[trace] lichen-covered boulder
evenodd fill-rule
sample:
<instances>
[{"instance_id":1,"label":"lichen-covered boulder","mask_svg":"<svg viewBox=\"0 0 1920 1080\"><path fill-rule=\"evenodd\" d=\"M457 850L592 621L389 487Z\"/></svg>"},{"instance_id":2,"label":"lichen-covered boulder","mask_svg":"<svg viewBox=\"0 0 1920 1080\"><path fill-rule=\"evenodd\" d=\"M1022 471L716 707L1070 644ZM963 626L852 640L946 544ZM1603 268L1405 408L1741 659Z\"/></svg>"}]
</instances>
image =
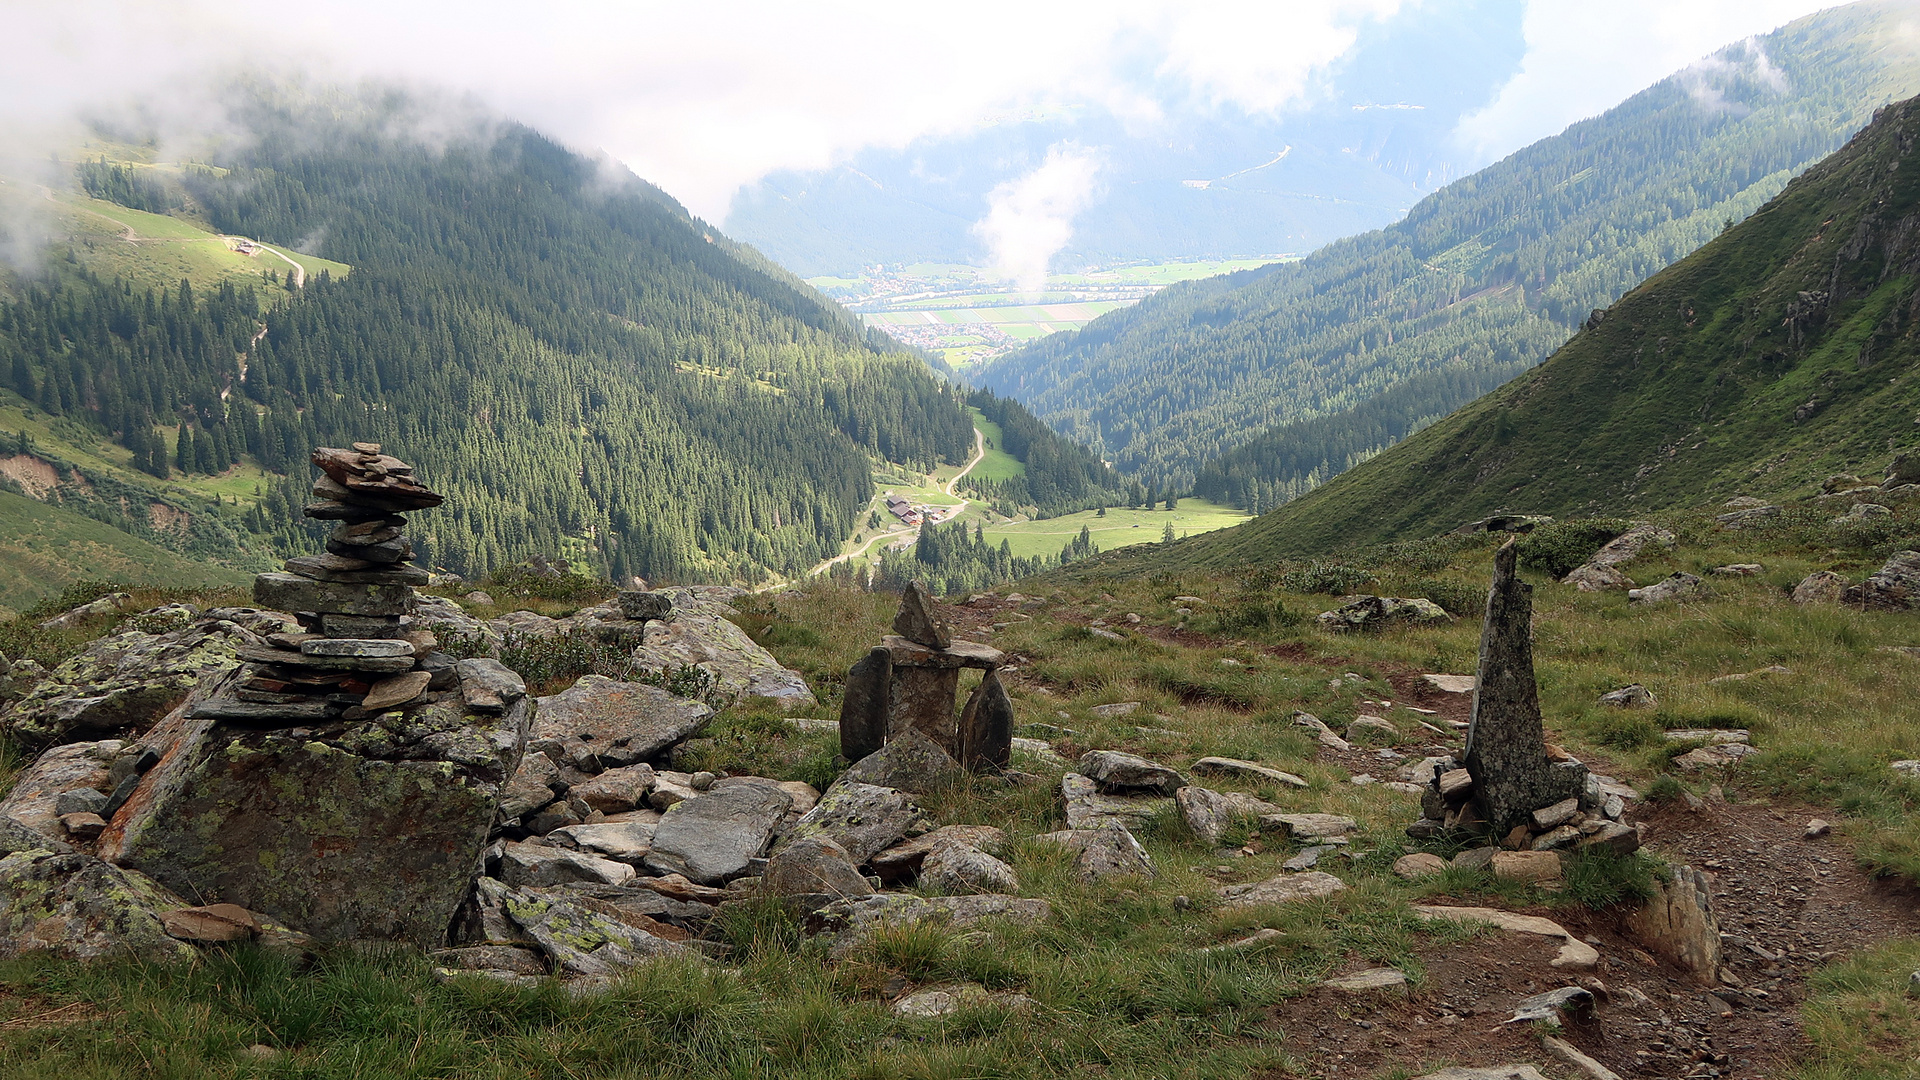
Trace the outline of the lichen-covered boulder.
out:
<instances>
[{"instance_id":1,"label":"lichen-covered boulder","mask_svg":"<svg viewBox=\"0 0 1920 1080\"><path fill-rule=\"evenodd\" d=\"M1846 588L1843 599L1848 605L1877 610L1908 610L1920 608L1920 551L1907 550L1894 553L1883 566L1860 585Z\"/></svg>"},{"instance_id":2,"label":"lichen-covered boulder","mask_svg":"<svg viewBox=\"0 0 1920 1080\"><path fill-rule=\"evenodd\" d=\"M635 660L647 666L672 670L690 664L711 674L716 691L732 696L759 696L771 698L785 708L800 708L817 703L803 676L780 665L776 659L735 624L721 616L683 609L677 597L674 617L668 621L651 621L645 624L643 643L634 651Z\"/></svg>"},{"instance_id":3,"label":"lichen-covered boulder","mask_svg":"<svg viewBox=\"0 0 1920 1080\"><path fill-rule=\"evenodd\" d=\"M805 838L829 839L845 849L857 865L909 838L933 830L934 824L909 795L898 790L843 780L829 788L817 805L795 824L785 839L790 843Z\"/></svg>"},{"instance_id":4,"label":"lichen-covered boulder","mask_svg":"<svg viewBox=\"0 0 1920 1080\"><path fill-rule=\"evenodd\" d=\"M635 764L654 758L695 733L713 712L703 703L675 696L655 686L587 675L563 692L540 699L531 748L588 774Z\"/></svg>"},{"instance_id":5,"label":"lichen-covered boulder","mask_svg":"<svg viewBox=\"0 0 1920 1080\"><path fill-rule=\"evenodd\" d=\"M1449 622L1453 618L1438 605L1424 598L1406 598L1361 596L1337 609L1321 613L1317 619L1323 627L1335 631L1380 629L1390 625L1420 625Z\"/></svg>"},{"instance_id":6,"label":"lichen-covered boulder","mask_svg":"<svg viewBox=\"0 0 1920 1080\"><path fill-rule=\"evenodd\" d=\"M184 896L241 905L321 940L392 939L436 947L466 891L507 783L519 763L529 725L531 700L517 697L499 714L464 710L457 690L429 694L427 704L354 722L264 731L234 723L172 715L146 739L162 755L99 840L101 856L142 871Z\"/></svg>"},{"instance_id":7,"label":"lichen-covered boulder","mask_svg":"<svg viewBox=\"0 0 1920 1080\"><path fill-rule=\"evenodd\" d=\"M160 914L188 905L136 871L125 871L102 860L69 850L63 854L48 850L22 850L0 858L0 959L39 953L67 960L83 960L122 955L157 961L183 959L193 954L192 946L168 936Z\"/></svg>"},{"instance_id":8,"label":"lichen-covered boulder","mask_svg":"<svg viewBox=\"0 0 1920 1080\"><path fill-rule=\"evenodd\" d=\"M513 888L492 879L482 878L475 884L478 901L503 914L509 927L538 945L551 961L556 974L592 978L612 978L625 969L654 958L687 955L687 946L652 933L650 918L628 914L617 905L562 888Z\"/></svg>"},{"instance_id":9,"label":"lichen-covered boulder","mask_svg":"<svg viewBox=\"0 0 1920 1080\"><path fill-rule=\"evenodd\" d=\"M204 695L208 680L238 669L236 649L241 646L263 647L266 643L257 633L226 616L228 609L218 609L182 628L157 635L129 629L97 640L53 670L18 701L0 708L0 725L30 746L42 746L81 737L138 732L153 724L173 706L190 697ZM275 613L272 619L292 619Z\"/></svg>"},{"instance_id":10,"label":"lichen-covered boulder","mask_svg":"<svg viewBox=\"0 0 1920 1080\"><path fill-rule=\"evenodd\" d=\"M907 727L887 741L881 749L860 759L842 777L847 781L919 793L925 793L958 780L965 774L960 764L939 745L918 728Z\"/></svg>"}]
</instances>

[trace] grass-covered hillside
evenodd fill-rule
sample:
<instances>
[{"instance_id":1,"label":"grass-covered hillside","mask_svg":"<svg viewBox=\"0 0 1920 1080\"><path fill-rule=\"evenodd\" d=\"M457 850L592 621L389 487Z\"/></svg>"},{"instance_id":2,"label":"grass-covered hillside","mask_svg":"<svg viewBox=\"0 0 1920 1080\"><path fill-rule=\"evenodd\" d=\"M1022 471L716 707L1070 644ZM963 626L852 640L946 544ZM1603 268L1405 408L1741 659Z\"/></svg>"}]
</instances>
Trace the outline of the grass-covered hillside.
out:
<instances>
[{"instance_id":1,"label":"grass-covered hillside","mask_svg":"<svg viewBox=\"0 0 1920 1080\"><path fill-rule=\"evenodd\" d=\"M1488 906L1553 919L1599 950L1606 998L1556 1033L1631 1080L1700 1075L1777 1080L1907 1080L1920 1040L1907 977L1920 960L1911 881L1920 876L1920 786L1888 763L1920 756L1920 660L1882 646L1920 646L1914 616L1792 604L1785 591L1810 570L1832 569L1856 581L1882 557L1886 536L1835 537L1804 523L1733 535L1676 517L1680 545L1624 567L1642 585L1683 569L1710 577L1712 592L1690 603L1651 608L1553 583L1538 567L1589 553L1599 532L1568 525L1523 540L1522 571L1535 584L1536 658L1550 739L1640 793L1626 816L1649 827L1642 856L1571 856L1560 888L1521 884L1463 865L1409 880L1392 867L1412 851L1451 857L1467 842L1409 840L1419 798L1387 785L1424 755L1459 751L1469 697L1429 686L1422 674L1472 672L1491 549L1502 537L1447 537L1376 550L1337 566L1297 564L1263 575L1208 571L1027 581L948 609L959 635L1007 650L1023 781L981 776L931 790L919 800L937 822L1001 827L1020 896L1049 901L1043 922L901 927L836 952L805 916L742 893L706 925L711 960L665 959L585 991L436 974L433 960L408 950L330 949L306 960L233 946L179 966L0 964L0 1071L23 1078L619 1078L639 1076L1050 1080L1055 1077L1405 1080L1448 1065L1536 1064L1553 1080L1590 1076L1552 1056L1549 1025L1505 1022L1520 999L1588 977L1551 966L1557 942L1424 921L1412 904ZM1301 777L1304 787L1212 775L1196 783L1358 823L1349 846L1321 851L1316 868L1348 886L1331 898L1231 908L1217 890L1281 876L1310 846L1247 820L1210 843L1170 809L1135 828L1154 870L1086 882L1066 854L1035 837L1063 828L1059 777L1087 749L1125 749L1190 773L1205 754L1248 759ZM846 671L889 626L897 598L822 583L741 599L737 623L810 681L821 701L804 719L833 718ZM839 772L833 735L792 724L772 705L730 705L674 757L674 767L828 784ZM1711 869L1730 979L1709 990L1647 953L1626 920L1665 866ZM1334 635L1311 618L1354 589L1437 598L1458 617L1438 625ZM1691 770L1676 760L1701 742L1665 739L1666 730L1745 728L1758 752L1737 765ZM1294 716L1304 709L1341 733L1362 716L1381 717L1343 749L1322 745ZM1406 985L1356 993L1328 980L1386 966L1406 974ZM897 1008L925 990L961 993L959 1011L927 1018ZM581 671L558 644L536 654L549 690ZM1601 705L1599 694L1637 681L1658 700L1639 710ZM0 649L58 660L22 643L46 638L0 623ZM1763 564L1752 576L1711 575L1733 562ZM479 615L521 606L502 592ZM1834 823L1832 835L1807 835L1812 816Z\"/></svg>"},{"instance_id":2,"label":"grass-covered hillside","mask_svg":"<svg viewBox=\"0 0 1920 1080\"><path fill-rule=\"evenodd\" d=\"M1710 505L1740 494L1781 499L1809 497L1834 473L1856 473L1877 481L1894 453L1920 444L1920 338L1914 330L1920 266L1909 238L1920 221L1920 100L1890 106L1848 146L1801 177L1752 217L1631 292L1541 366L1319 489L1239 529L1199 541L1183 557L1221 565L1427 535L1503 509L1541 514L1640 514L1673 507Z\"/></svg>"},{"instance_id":3,"label":"grass-covered hillside","mask_svg":"<svg viewBox=\"0 0 1920 1080\"><path fill-rule=\"evenodd\" d=\"M1391 227L1329 244L1300 262L1169 288L1147 301L1008 355L988 368L983 384L1018 399L1147 483L1196 494L1249 509L1274 507L1532 367L1565 341L1597 309L1757 209L1794 175L1841 145L1881 104L1920 92L1920 65L1906 27L1915 9L1905 2L1868 2L1823 11L1713 55L1618 105L1434 193ZM1208 462L1247 443L1214 467Z\"/></svg>"}]
</instances>

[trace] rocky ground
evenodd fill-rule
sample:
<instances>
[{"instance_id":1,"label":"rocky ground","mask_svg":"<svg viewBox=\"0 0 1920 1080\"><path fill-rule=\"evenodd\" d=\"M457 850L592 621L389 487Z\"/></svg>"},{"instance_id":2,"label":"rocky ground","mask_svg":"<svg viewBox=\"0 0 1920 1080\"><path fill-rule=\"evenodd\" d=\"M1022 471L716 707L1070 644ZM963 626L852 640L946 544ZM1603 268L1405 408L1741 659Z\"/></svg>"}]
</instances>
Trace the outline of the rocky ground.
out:
<instances>
[{"instance_id":1,"label":"rocky ground","mask_svg":"<svg viewBox=\"0 0 1920 1080\"><path fill-rule=\"evenodd\" d=\"M1804 1057L1809 977L1843 954L1920 934L1914 887L1863 870L1835 810L1783 799L1743 780L1742 755L1699 758L1688 783L1651 800L1639 760L1583 745L1580 756L1607 784L1555 850L1514 850L1404 834L1463 742L1472 686L1415 635L1252 642L1213 631L1194 613L1217 601L1181 594L1139 617L1125 600L1092 590L1034 598L1006 589L941 609L957 638L1004 645L1000 677L1018 705L1011 766L971 775L938 746L907 731L850 769L835 760L834 679L883 630L873 598L800 592L759 600L733 589L682 589L631 595L566 614L469 615L494 599L418 598L411 614L444 644L479 650L592 640L616 646L625 666L521 689L465 672L451 685L466 719L436 727L432 698L376 716L264 732L211 715L181 743L191 707L293 618L284 612L99 607L66 620L116 630L51 672L14 668L4 717L15 737L48 747L0 804L0 954L95 959L127 948L164 961L244 941L314 955L359 936L337 913L375 909L390 895L352 868L391 877L381 835L470 846L413 897L446 897L445 937L418 941L440 981L609 993L662 962L768 977L758 925L800 935L791 964L819 965L848 1021L876 1034L881 1055L930 1033L957 1054L984 1030L1018 1056L1091 1024L1111 1039L1181 1016L1213 1025L1165 1052L1205 1057L1195 1074L1398 1078L1451 1063L1437 1078L1784 1076ZM315 859L323 903L222 902L240 879L213 870L190 892L174 868L125 857L130 825L193 806L207 746L230 760L299 743L375 804L285 848L285 830L224 830L215 860ZM1649 930L1637 900L1589 905L1580 898L1631 872L1679 897L1679 866L1709 874L1715 969L1689 970L1684 944ZM490 825L464 833L373 781L424 769L491 800ZM0 997L0 1035L112 1026L110 1009L15 988ZM1354 604L1329 623L1447 623L1419 607ZM1138 984L1133 1005L1095 1006L1075 979ZM1642 848L1625 863L1579 846L1607 831ZM700 701L654 676L690 667L702 672ZM1153 1005L1192 979L1201 1005Z\"/></svg>"}]
</instances>

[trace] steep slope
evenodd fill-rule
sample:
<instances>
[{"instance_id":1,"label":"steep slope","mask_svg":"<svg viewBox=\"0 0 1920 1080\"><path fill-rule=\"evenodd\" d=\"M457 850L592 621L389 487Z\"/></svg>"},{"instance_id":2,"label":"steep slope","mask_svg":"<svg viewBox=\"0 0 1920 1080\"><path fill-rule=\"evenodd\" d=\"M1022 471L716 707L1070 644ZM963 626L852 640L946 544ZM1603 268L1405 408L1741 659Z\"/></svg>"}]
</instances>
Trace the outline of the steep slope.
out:
<instances>
[{"instance_id":1,"label":"steep slope","mask_svg":"<svg viewBox=\"0 0 1920 1080\"><path fill-rule=\"evenodd\" d=\"M326 108L252 101L238 115L250 137L191 166L130 187L97 168L81 172L92 193L140 202L205 225L353 264L350 276L277 277L261 289L224 280L218 290L146 290L119 265L90 266L85 243L56 244L45 276L11 281L0 316L0 377L41 413L121 444L135 467L161 477L224 474L242 459L305 478L304 447L363 437L395 444L449 492L453 509L419 529L430 562L471 573L539 551L568 554L608 573L690 578L747 576L803 568L836 549L870 496L872 459L920 464L966 459L973 431L957 395L910 355L877 347L848 315L755 254L724 239L644 182L568 152L526 129L482 119L447 120L413 101L329 101ZM268 486L254 503L247 523L284 546L297 540L303 478Z\"/></svg>"},{"instance_id":2,"label":"steep slope","mask_svg":"<svg viewBox=\"0 0 1920 1080\"><path fill-rule=\"evenodd\" d=\"M1245 505L1276 505L1523 371L1562 344L1588 314L1757 208L1797 172L1839 146L1882 103L1920 90L1920 61L1905 30L1920 12L1909 2L1873 2L1823 12L1722 51L1617 106L1433 194L1390 228L1330 245L1302 262L1171 288L1150 300L1006 356L986 372L984 385L1025 402L1058 429L1102 448L1118 467L1158 486L1184 487L1208 460L1275 425L1329 416L1379 400L1373 415L1349 417L1373 432L1356 445L1353 422L1293 429L1210 474L1199 493Z\"/></svg>"},{"instance_id":3,"label":"steep slope","mask_svg":"<svg viewBox=\"0 0 1920 1080\"><path fill-rule=\"evenodd\" d=\"M10 611L23 610L81 580L123 582L139 586L204 589L243 586L250 580L242 573L191 559L61 506L44 503L0 489L0 620L10 616Z\"/></svg>"},{"instance_id":4,"label":"steep slope","mask_svg":"<svg viewBox=\"0 0 1920 1080\"><path fill-rule=\"evenodd\" d=\"M1192 541L1178 557L1216 566L1432 534L1503 508L1558 515L1641 512L1682 505L1712 505L1734 495L1805 497L1834 472L1879 477L1893 453L1920 442L1920 98L1890 106L1842 150L1793 181L1780 196L1685 260L1656 275L1606 311L1544 364L1295 502L1242 527Z\"/></svg>"}]
</instances>

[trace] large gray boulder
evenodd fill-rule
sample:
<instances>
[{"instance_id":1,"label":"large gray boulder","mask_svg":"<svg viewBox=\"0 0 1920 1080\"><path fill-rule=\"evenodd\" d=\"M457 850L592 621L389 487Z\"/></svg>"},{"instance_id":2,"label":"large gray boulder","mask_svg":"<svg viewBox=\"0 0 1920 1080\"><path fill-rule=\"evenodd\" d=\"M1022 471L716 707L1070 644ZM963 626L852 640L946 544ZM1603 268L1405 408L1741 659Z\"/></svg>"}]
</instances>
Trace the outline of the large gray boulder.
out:
<instances>
[{"instance_id":1,"label":"large gray boulder","mask_svg":"<svg viewBox=\"0 0 1920 1080\"><path fill-rule=\"evenodd\" d=\"M826 895L841 898L871 895L875 891L871 883L861 875L846 850L832 841L821 837L801 838L786 845L769 860L759 886L763 894L778 896L801 895Z\"/></svg>"},{"instance_id":2,"label":"large gray boulder","mask_svg":"<svg viewBox=\"0 0 1920 1080\"><path fill-rule=\"evenodd\" d=\"M924 793L957 781L965 774L961 764L917 727L907 727L896 734L879 750L860 759L842 777L846 781L919 793Z\"/></svg>"},{"instance_id":3,"label":"large gray boulder","mask_svg":"<svg viewBox=\"0 0 1920 1080\"><path fill-rule=\"evenodd\" d=\"M1151 858L1129 830L1116 826L1096 829L1072 829L1035 836L1036 842L1061 846L1074 853L1077 874L1084 882L1093 883L1113 876L1130 874L1152 877L1155 871Z\"/></svg>"},{"instance_id":4,"label":"large gray boulder","mask_svg":"<svg viewBox=\"0 0 1920 1080\"><path fill-rule=\"evenodd\" d=\"M1650 586L1628 590L1627 596L1630 603L1641 604L1653 604L1696 599L1704 597L1708 591L1704 581L1696 575L1685 572L1675 572L1667 578Z\"/></svg>"},{"instance_id":5,"label":"large gray boulder","mask_svg":"<svg viewBox=\"0 0 1920 1080\"><path fill-rule=\"evenodd\" d=\"M41 746L86 737L144 731L180 702L205 696L207 686L241 665L236 650L243 646L264 647L264 639L216 609L185 627L157 635L129 629L97 640L53 670L18 701L0 708L0 725L29 746ZM292 618L272 613L272 620Z\"/></svg>"},{"instance_id":6,"label":"large gray boulder","mask_svg":"<svg viewBox=\"0 0 1920 1080\"><path fill-rule=\"evenodd\" d=\"M820 915L823 928L833 933L829 952L840 957L880 929L926 924L950 931L959 931L997 920L1020 925L1034 925L1047 919L1052 911L1047 900L990 894L925 898L901 893L884 893L862 898L852 898L829 905Z\"/></svg>"},{"instance_id":7,"label":"large gray boulder","mask_svg":"<svg viewBox=\"0 0 1920 1080\"><path fill-rule=\"evenodd\" d=\"M1842 602L1848 588L1846 580L1843 576L1832 571L1824 570L1810 573L1796 585L1791 594L1792 603L1803 605Z\"/></svg>"},{"instance_id":8,"label":"large gray boulder","mask_svg":"<svg viewBox=\"0 0 1920 1080\"><path fill-rule=\"evenodd\" d=\"M898 790L843 780L829 788L818 804L793 826L787 842L808 838L825 838L845 849L856 864L861 864L904 840L930 831L935 825L909 795Z\"/></svg>"},{"instance_id":9,"label":"large gray boulder","mask_svg":"<svg viewBox=\"0 0 1920 1080\"><path fill-rule=\"evenodd\" d=\"M646 865L657 874L681 874L700 885L717 886L748 873L754 861L762 857L793 800L788 793L770 784L741 784L680 801L667 810L656 827Z\"/></svg>"},{"instance_id":10,"label":"large gray boulder","mask_svg":"<svg viewBox=\"0 0 1920 1080\"><path fill-rule=\"evenodd\" d=\"M1842 597L1846 604L1868 609L1897 611L1920 609L1920 551L1905 550L1893 554L1880 570L1871 575L1860 585L1848 588Z\"/></svg>"},{"instance_id":11,"label":"large gray boulder","mask_svg":"<svg viewBox=\"0 0 1920 1080\"><path fill-rule=\"evenodd\" d=\"M919 888L941 895L992 894L1008 894L1016 892L1019 887L1017 876L1009 864L969 844L950 842L937 846L924 860L919 877Z\"/></svg>"},{"instance_id":12,"label":"large gray boulder","mask_svg":"<svg viewBox=\"0 0 1920 1080\"><path fill-rule=\"evenodd\" d=\"M120 865L141 870L183 897L240 905L321 940L390 939L436 947L468 887L506 785L519 763L528 730L531 700L521 696L499 713L467 712L455 691L421 706L318 729L262 730L236 722L187 718L185 708L174 712L144 740L161 754L160 763L144 775L99 842L98 854Z\"/></svg>"},{"instance_id":13,"label":"large gray boulder","mask_svg":"<svg viewBox=\"0 0 1920 1080\"><path fill-rule=\"evenodd\" d=\"M504 921L527 940L534 942L549 958L556 973L568 976L604 979L614 977L629 968L659 958L689 955L687 946L654 933L653 919L628 913L617 904L564 888L514 888L484 877L475 885L480 903L504 914Z\"/></svg>"},{"instance_id":14,"label":"large gray boulder","mask_svg":"<svg viewBox=\"0 0 1920 1080\"><path fill-rule=\"evenodd\" d=\"M1561 583L1573 585L1581 591L1627 590L1633 588L1633 582L1618 568L1648 551L1670 549L1678 540L1672 532L1649 524L1639 524L1600 548L1588 561L1565 576Z\"/></svg>"},{"instance_id":15,"label":"large gray boulder","mask_svg":"<svg viewBox=\"0 0 1920 1080\"><path fill-rule=\"evenodd\" d=\"M715 690L731 696L758 696L771 698L785 708L802 708L817 703L803 676L780 665L776 659L735 624L720 615L681 610L677 600L673 619L646 623L642 643L633 654L641 665L672 670L684 665L694 665L712 676Z\"/></svg>"},{"instance_id":16,"label":"large gray boulder","mask_svg":"<svg viewBox=\"0 0 1920 1080\"><path fill-rule=\"evenodd\" d=\"M499 874L501 880L510 886L549 886L573 882L618 885L632 878L635 873L633 866L594 855L543 844L508 842L502 851Z\"/></svg>"},{"instance_id":17,"label":"large gray boulder","mask_svg":"<svg viewBox=\"0 0 1920 1080\"><path fill-rule=\"evenodd\" d=\"M678 697L652 685L619 681L589 674L561 693L538 699L537 719L530 741L530 748L586 773L635 764L657 757L676 744L694 735L713 713L705 704Z\"/></svg>"}]
</instances>

